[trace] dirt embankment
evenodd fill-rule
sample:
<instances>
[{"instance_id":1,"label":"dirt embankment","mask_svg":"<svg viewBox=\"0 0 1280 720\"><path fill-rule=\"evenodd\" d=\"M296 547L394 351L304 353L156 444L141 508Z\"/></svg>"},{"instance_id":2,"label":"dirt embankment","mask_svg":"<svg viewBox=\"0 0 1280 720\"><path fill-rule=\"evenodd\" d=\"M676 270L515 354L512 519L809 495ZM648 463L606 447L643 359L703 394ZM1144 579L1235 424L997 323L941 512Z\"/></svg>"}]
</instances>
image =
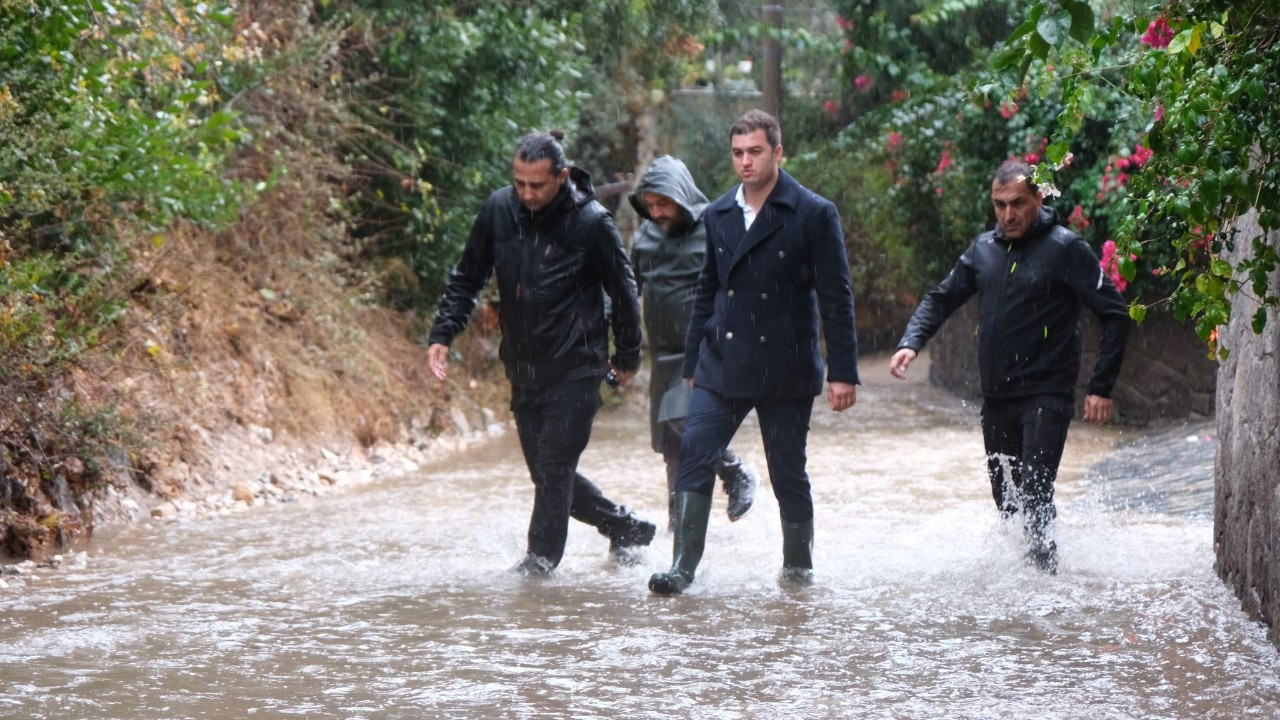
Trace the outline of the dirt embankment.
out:
<instances>
[{"instance_id":1,"label":"dirt embankment","mask_svg":"<svg viewBox=\"0 0 1280 720\"><path fill-rule=\"evenodd\" d=\"M112 350L89 356L49 396L72 398L82 408L114 408L113 423L124 439L102 457L57 457L38 474L10 466L0 504L0 557L43 559L90 539L95 528L153 517L170 518L209 514L325 493L381 475L409 471L500 431L507 419L506 388L495 362L496 334L481 320L457 345L463 359L443 384L428 373L419 320L378 305L376 273L346 259L351 248L340 218L331 217L326 188L293 186L275 188L232 228L217 234L191 227L171 228L159 245L151 238L139 239L133 254L129 307Z\"/></svg>"}]
</instances>

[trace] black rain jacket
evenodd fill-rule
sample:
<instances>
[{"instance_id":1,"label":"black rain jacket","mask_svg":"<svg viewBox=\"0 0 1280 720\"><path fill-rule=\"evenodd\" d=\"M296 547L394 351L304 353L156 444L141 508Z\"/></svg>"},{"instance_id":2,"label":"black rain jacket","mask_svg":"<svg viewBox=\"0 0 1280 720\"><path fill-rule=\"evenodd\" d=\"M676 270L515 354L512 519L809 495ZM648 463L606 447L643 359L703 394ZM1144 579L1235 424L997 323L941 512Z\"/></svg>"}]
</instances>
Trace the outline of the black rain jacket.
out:
<instances>
[{"instance_id":1,"label":"black rain jacket","mask_svg":"<svg viewBox=\"0 0 1280 720\"><path fill-rule=\"evenodd\" d=\"M979 305L979 359L982 395L995 399L1012 399L1043 395L1073 396L1079 374L1081 343L1078 326L1081 305L1089 308L1103 325L1100 351L1088 387L1088 394L1109 398L1121 367L1129 325L1128 304L1101 267L1095 252L1080 236L1058 224L1056 212L1044 206L1038 220L1023 238L1011 241L998 229L980 235L960 258L945 280L922 300L897 347L920 351L946 319L976 293Z\"/></svg>"},{"instance_id":2,"label":"black rain jacket","mask_svg":"<svg viewBox=\"0 0 1280 720\"><path fill-rule=\"evenodd\" d=\"M475 221L458 265L453 269L427 342L448 345L466 328L477 299L492 273L496 272L502 340L499 352L512 385L539 388L561 381L604 376L608 369L608 327L612 325L615 343L613 363L623 370L638 369L642 342L639 305L634 274L612 217L595 198L588 174L573 167L568 180L547 208L533 214L522 204L512 185L490 194ZM611 323L606 321L604 292L611 297Z\"/></svg>"}]
</instances>

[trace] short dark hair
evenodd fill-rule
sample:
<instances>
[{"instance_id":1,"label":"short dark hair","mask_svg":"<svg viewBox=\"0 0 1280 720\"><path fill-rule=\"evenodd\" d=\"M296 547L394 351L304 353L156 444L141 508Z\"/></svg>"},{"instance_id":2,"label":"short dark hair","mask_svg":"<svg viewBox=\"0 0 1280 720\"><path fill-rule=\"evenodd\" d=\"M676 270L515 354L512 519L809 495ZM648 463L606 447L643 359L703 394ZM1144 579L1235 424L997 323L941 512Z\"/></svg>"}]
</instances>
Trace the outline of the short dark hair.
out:
<instances>
[{"instance_id":1,"label":"short dark hair","mask_svg":"<svg viewBox=\"0 0 1280 720\"><path fill-rule=\"evenodd\" d=\"M730 137L750 134L757 130L763 130L770 148L777 148L781 142L781 132L779 123L773 116L759 109L753 109L746 112L735 121L730 130Z\"/></svg>"},{"instance_id":2,"label":"short dark hair","mask_svg":"<svg viewBox=\"0 0 1280 720\"><path fill-rule=\"evenodd\" d=\"M1024 179L1033 194L1038 191L1038 186L1033 182L1034 171L1028 164L1016 159L1009 159L999 166L992 181L1000 186L1014 184Z\"/></svg>"},{"instance_id":3,"label":"short dark hair","mask_svg":"<svg viewBox=\"0 0 1280 720\"><path fill-rule=\"evenodd\" d=\"M562 144L564 133L560 130L531 132L519 140L516 152L516 157L523 162L532 164L548 158L551 162L551 174L558 174L566 167L567 163Z\"/></svg>"}]
</instances>

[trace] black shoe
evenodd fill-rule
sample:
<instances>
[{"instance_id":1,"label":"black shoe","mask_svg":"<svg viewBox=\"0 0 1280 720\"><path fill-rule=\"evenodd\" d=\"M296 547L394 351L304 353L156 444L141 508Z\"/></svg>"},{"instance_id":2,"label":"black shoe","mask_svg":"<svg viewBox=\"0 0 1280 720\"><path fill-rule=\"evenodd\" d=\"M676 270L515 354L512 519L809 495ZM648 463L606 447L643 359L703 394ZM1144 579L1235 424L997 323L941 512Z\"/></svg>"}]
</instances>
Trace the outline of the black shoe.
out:
<instances>
[{"instance_id":1,"label":"black shoe","mask_svg":"<svg viewBox=\"0 0 1280 720\"><path fill-rule=\"evenodd\" d=\"M719 473L723 480L724 488L729 500L727 509L727 513L731 522L735 522L744 516L752 507L758 483L756 476L740 461L735 464L722 466Z\"/></svg>"},{"instance_id":2,"label":"black shoe","mask_svg":"<svg viewBox=\"0 0 1280 720\"><path fill-rule=\"evenodd\" d=\"M807 568L791 567L784 567L779 576L779 584L785 588L794 589L802 588L812 586L814 582L813 570Z\"/></svg>"},{"instance_id":3,"label":"black shoe","mask_svg":"<svg viewBox=\"0 0 1280 720\"><path fill-rule=\"evenodd\" d=\"M652 593L663 595L672 595L681 594L692 583L692 578L687 578L680 572L675 570L664 573L656 573L650 577L648 586Z\"/></svg>"},{"instance_id":4,"label":"black shoe","mask_svg":"<svg viewBox=\"0 0 1280 720\"><path fill-rule=\"evenodd\" d=\"M1058 558L1056 542L1051 542L1037 544L1027 551L1027 559L1039 570L1048 575L1057 575Z\"/></svg>"},{"instance_id":5,"label":"black shoe","mask_svg":"<svg viewBox=\"0 0 1280 720\"><path fill-rule=\"evenodd\" d=\"M634 567L642 562L644 553L641 546L627 545L620 545L611 542L609 550L609 554L614 563L623 567Z\"/></svg>"},{"instance_id":6,"label":"black shoe","mask_svg":"<svg viewBox=\"0 0 1280 720\"><path fill-rule=\"evenodd\" d=\"M652 523L638 517L633 513L628 513L621 521L618 527L610 535L610 552L625 550L649 545L655 536L657 527Z\"/></svg>"},{"instance_id":7,"label":"black shoe","mask_svg":"<svg viewBox=\"0 0 1280 720\"><path fill-rule=\"evenodd\" d=\"M523 560L511 569L512 572L519 574L525 577L549 577L556 567L549 559L532 553L528 553Z\"/></svg>"}]
</instances>

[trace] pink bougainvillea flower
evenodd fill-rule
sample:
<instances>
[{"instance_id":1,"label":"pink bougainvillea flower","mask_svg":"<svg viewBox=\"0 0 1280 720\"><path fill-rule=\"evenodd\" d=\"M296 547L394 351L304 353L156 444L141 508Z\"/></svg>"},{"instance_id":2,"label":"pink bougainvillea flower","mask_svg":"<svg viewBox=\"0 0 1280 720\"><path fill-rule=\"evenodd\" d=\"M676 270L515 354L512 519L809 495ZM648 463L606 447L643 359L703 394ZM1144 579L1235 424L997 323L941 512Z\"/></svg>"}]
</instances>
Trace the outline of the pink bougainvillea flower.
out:
<instances>
[{"instance_id":1,"label":"pink bougainvillea flower","mask_svg":"<svg viewBox=\"0 0 1280 720\"><path fill-rule=\"evenodd\" d=\"M1110 278L1117 289L1122 292L1127 288L1127 282L1119 270L1119 263L1116 256L1117 252L1116 245L1113 240L1108 239L1102 246L1102 257L1100 261L1100 265ZM1130 260L1137 260L1136 255L1130 254Z\"/></svg>"},{"instance_id":2,"label":"pink bougainvillea flower","mask_svg":"<svg viewBox=\"0 0 1280 720\"><path fill-rule=\"evenodd\" d=\"M837 116L838 110L838 106L832 100L828 100L823 103L823 108L826 113L833 117Z\"/></svg>"},{"instance_id":3,"label":"pink bougainvillea flower","mask_svg":"<svg viewBox=\"0 0 1280 720\"><path fill-rule=\"evenodd\" d=\"M846 37L843 41L842 51L846 53L853 49L854 44L851 38Z\"/></svg>"},{"instance_id":4,"label":"pink bougainvillea flower","mask_svg":"<svg viewBox=\"0 0 1280 720\"><path fill-rule=\"evenodd\" d=\"M1165 114L1165 108L1163 104L1158 104L1154 112L1154 122L1160 122L1163 118Z\"/></svg>"},{"instance_id":5,"label":"pink bougainvillea flower","mask_svg":"<svg viewBox=\"0 0 1280 720\"><path fill-rule=\"evenodd\" d=\"M846 18L842 16L837 16L836 19L837 24L841 29L846 31L852 28L852 22Z\"/></svg>"},{"instance_id":6,"label":"pink bougainvillea flower","mask_svg":"<svg viewBox=\"0 0 1280 720\"><path fill-rule=\"evenodd\" d=\"M899 132L893 131L888 134L887 147L888 152L893 153L900 149L902 137Z\"/></svg>"},{"instance_id":7,"label":"pink bougainvillea flower","mask_svg":"<svg viewBox=\"0 0 1280 720\"><path fill-rule=\"evenodd\" d=\"M1137 166L1142 166L1150 159L1153 154L1153 151L1139 143L1135 147L1131 155L1132 162Z\"/></svg>"},{"instance_id":8,"label":"pink bougainvillea flower","mask_svg":"<svg viewBox=\"0 0 1280 720\"><path fill-rule=\"evenodd\" d=\"M1034 153L1028 153L1023 157L1023 161L1029 165L1035 165L1040 162L1040 158L1038 154Z\"/></svg>"},{"instance_id":9,"label":"pink bougainvillea flower","mask_svg":"<svg viewBox=\"0 0 1280 720\"><path fill-rule=\"evenodd\" d=\"M895 89L891 95L891 102L896 103L902 102L909 98L910 92L904 89Z\"/></svg>"},{"instance_id":10,"label":"pink bougainvillea flower","mask_svg":"<svg viewBox=\"0 0 1280 720\"><path fill-rule=\"evenodd\" d=\"M941 155L939 162L934 172L935 175L940 175L949 167L954 163L950 158L949 149L944 148Z\"/></svg>"},{"instance_id":11,"label":"pink bougainvillea flower","mask_svg":"<svg viewBox=\"0 0 1280 720\"><path fill-rule=\"evenodd\" d=\"M859 91L866 91L874 84L874 80L869 75L861 74L854 78L854 86Z\"/></svg>"},{"instance_id":12,"label":"pink bougainvillea flower","mask_svg":"<svg viewBox=\"0 0 1280 720\"><path fill-rule=\"evenodd\" d=\"M1148 45L1154 49L1164 49L1169 45L1174 36L1174 31L1163 17L1160 17L1150 23L1146 32L1141 38L1140 42Z\"/></svg>"},{"instance_id":13,"label":"pink bougainvillea flower","mask_svg":"<svg viewBox=\"0 0 1280 720\"><path fill-rule=\"evenodd\" d=\"M1067 226L1078 233L1082 232L1091 225L1091 221L1085 216L1082 206L1077 203L1067 219Z\"/></svg>"},{"instance_id":14,"label":"pink bougainvillea flower","mask_svg":"<svg viewBox=\"0 0 1280 720\"><path fill-rule=\"evenodd\" d=\"M1002 101L1000 109L1000 114L1005 120L1009 120L1017 114L1019 110L1019 106L1016 102Z\"/></svg>"}]
</instances>

